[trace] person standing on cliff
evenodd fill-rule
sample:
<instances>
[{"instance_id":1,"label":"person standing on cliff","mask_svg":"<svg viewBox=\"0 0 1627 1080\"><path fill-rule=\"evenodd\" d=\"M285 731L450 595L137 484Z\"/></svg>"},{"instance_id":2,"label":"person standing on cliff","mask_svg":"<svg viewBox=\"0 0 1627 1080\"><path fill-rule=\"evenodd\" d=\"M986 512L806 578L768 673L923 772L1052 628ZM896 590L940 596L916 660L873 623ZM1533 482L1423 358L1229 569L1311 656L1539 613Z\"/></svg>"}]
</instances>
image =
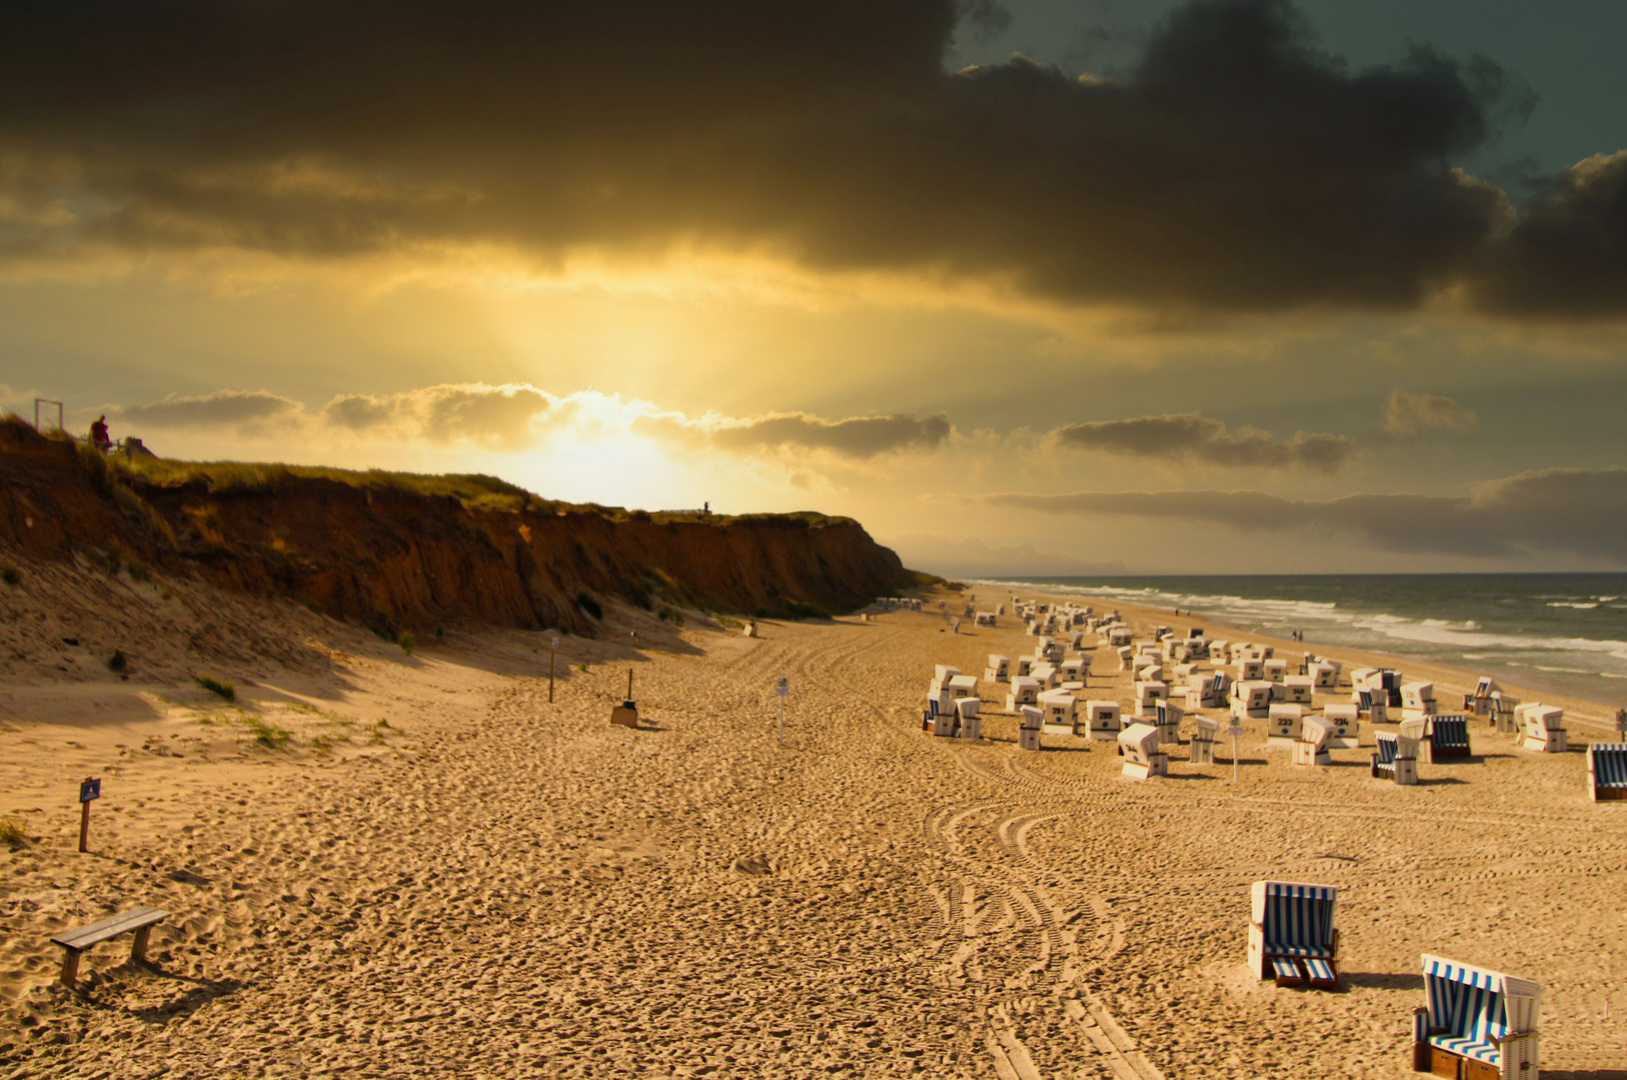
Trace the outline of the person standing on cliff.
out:
<instances>
[{"instance_id":1,"label":"person standing on cliff","mask_svg":"<svg viewBox=\"0 0 1627 1080\"><path fill-rule=\"evenodd\" d=\"M105 415L104 413L90 426L90 442L98 449L105 453L109 451L112 445Z\"/></svg>"}]
</instances>

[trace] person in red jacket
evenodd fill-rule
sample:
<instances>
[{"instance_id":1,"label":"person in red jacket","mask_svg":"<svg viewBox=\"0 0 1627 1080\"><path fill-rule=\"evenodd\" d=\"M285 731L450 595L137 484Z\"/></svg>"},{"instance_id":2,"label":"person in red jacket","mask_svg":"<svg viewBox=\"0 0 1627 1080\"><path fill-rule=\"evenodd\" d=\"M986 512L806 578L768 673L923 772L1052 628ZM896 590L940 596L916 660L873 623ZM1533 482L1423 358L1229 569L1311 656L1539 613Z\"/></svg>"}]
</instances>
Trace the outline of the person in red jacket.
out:
<instances>
[{"instance_id":1,"label":"person in red jacket","mask_svg":"<svg viewBox=\"0 0 1627 1080\"><path fill-rule=\"evenodd\" d=\"M105 453L111 449L112 445L106 420L105 413L90 426L90 441L98 449Z\"/></svg>"}]
</instances>

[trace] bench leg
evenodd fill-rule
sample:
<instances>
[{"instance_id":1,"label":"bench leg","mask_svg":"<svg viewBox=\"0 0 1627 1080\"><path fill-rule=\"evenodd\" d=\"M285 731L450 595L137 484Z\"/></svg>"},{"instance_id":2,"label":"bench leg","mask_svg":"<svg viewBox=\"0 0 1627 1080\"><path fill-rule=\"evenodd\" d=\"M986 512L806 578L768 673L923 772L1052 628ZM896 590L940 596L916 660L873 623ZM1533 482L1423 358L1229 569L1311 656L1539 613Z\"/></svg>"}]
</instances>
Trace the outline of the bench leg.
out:
<instances>
[{"instance_id":1,"label":"bench leg","mask_svg":"<svg viewBox=\"0 0 1627 1080\"><path fill-rule=\"evenodd\" d=\"M146 961L145 954L151 930L151 925L142 927L135 931L131 954L131 964L136 965L145 965Z\"/></svg>"},{"instance_id":2,"label":"bench leg","mask_svg":"<svg viewBox=\"0 0 1627 1080\"><path fill-rule=\"evenodd\" d=\"M61 968L60 977L61 985L72 990L75 986L80 957L80 950L64 947L64 955Z\"/></svg>"}]
</instances>

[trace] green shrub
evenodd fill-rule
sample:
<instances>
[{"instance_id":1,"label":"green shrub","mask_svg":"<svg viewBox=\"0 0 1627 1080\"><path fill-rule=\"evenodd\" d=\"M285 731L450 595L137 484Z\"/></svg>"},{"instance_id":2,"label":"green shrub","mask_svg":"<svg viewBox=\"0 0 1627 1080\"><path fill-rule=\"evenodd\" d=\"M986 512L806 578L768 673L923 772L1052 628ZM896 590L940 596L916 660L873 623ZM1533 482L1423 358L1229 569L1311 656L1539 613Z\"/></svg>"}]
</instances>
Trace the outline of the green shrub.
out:
<instances>
[{"instance_id":1,"label":"green shrub","mask_svg":"<svg viewBox=\"0 0 1627 1080\"><path fill-rule=\"evenodd\" d=\"M0 567L0 579L10 586L15 586L19 584L22 578L21 572L13 566L9 565L4 565Z\"/></svg>"},{"instance_id":2,"label":"green shrub","mask_svg":"<svg viewBox=\"0 0 1627 1080\"><path fill-rule=\"evenodd\" d=\"M399 635L396 642L400 646L404 653L410 656L414 652L416 645L416 640L414 634L410 631L403 630Z\"/></svg>"},{"instance_id":3,"label":"green shrub","mask_svg":"<svg viewBox=\"0 0 1627 1080\"><path fill-rule=\"evenodd\" d=\"M24 832L22 823L8 817L0 819L0 844L6 845L13 851L18 851L30 846L30 841Z\"/></svg>"},{"instance_id":4,"label":"green shrub","mask_svg":"<svg viewBox=\"0 0 1627 1080\"><path fill-rule=\"evenodd\" d=\"M195 675L195 681L198 686L216 695L229 702L235 702L235 685L230 681L223 681L205 674Z\"/></svg>"},{"instance_id":5,"label":"green shrub","mask_svg":"<svg viewBox=\"0 0 1627 1080\"><path fill-rule=\"evenodd\" d=\"M590 594L584 590L577 594L576 601L579 607L587 614L595 620L603 620L603 609L599 602Z\"/></svg>"},{"instance_id":6,"label":"green shrub","mask_svg":"<svg viewBox=\"0 0 1627 1080\"><path fill-rule=\"evenodd\" d=\"M244 723L256 744L270 749L280 749L291 739L291 732L269 724L257 717L250 717Z\"/></svg>"},{"instance_id":7,"label":"green shrub","mask_svg":"<svg viewBox=\"0 0 1627 1080\"><path fill-rule=\"evenodd\" d=\"M673 623L676 627L683 627L685 624L685 619L682 613L672 609L663 607L659 612L659 617L663 620Z\"/></svg>"},{"instance_id":8,"label":"green shrub","mask_svg":"<svg viewBox=\"0 0 1627 1080\"><path fill-rule=\"evenodd\" d=\"M120 674L124 673L128 667L128 660L121 650L116 650L108 660L107 665L110 671Z\"/></svg>"}]
</instances>

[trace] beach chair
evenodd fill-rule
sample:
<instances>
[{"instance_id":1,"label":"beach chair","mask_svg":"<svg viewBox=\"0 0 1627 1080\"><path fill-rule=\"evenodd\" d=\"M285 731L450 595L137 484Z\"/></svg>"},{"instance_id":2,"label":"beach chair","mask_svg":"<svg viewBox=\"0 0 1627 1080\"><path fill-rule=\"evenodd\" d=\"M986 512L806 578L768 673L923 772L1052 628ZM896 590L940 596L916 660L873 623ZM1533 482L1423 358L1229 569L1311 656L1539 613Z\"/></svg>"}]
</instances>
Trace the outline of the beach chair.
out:
<instances>
[{"instance_id":1,"label":"beach chair","mask_svg":"<svg viewBox=\"0 0 1627 1080\"><path fill-rule=\"evenodd\" d=\"M1539 1073L1539 1032L1540 985L1530 981L1423 953L1425 1005L1414 1010L1413 1070L1463 1080L1537 1080Z\"/></svg>"},{"instance_id":2,"label":"beach chair","mask_svg":"<svg viewBox=\"0 0 1627 1080\"><path fill-rule=\"evenodd\" d=\"M1491 677L1483 676L1478 679L1474 692L1464 694L1464 711L1470 715L1486 717L1492 716L1492 694L1500 689Z\"/></svg>"},{"instance_id":3,"label":"beach chair","mask_svg":"<svg viewBox=\"0 0 1627 1080\"><path fill-rule=\"evenodd\" d=\"M1193 718L1195 727L1189 746L1189 759L1192 763L1203 764L1214 764L1215 744L1218 738L1219 722L1208 717L1196 716Z\"/></svg>"},{"instance_id":4,"label":"beach chair","mask_svg":"<svg viewBox=\"0 0 1627 1080\"><path fill-rule=\"evenodd\" d=\"M1271 704L1268 710L1267 747L1288 747L1300 740L1304 721L1304 707L1299 705L1283 704Z\"/></svg>"},{"instance_id":5,"label":"beach chair","mask_svg":"<svg viewBox=\"0 0 1627 1080\"><path fill-rule=\"evenodd\" d=\"M980 699L974 698L965 698L956 702L955 707L958 723L956 737L967 739L981 739Z\"/></svg>"},{"instance_id":6,"label":"beach chair","mask_svg":"<svg viewBox=\"0 0 1627 1080\"><path fill-rule=\"evenodd\" d=\"M1158 703L1167 701L1169 696L1167 684L1160 681L1151 681L1147 682L1138 682L1134 685L1135 701L1135 714L1139 717L1153 717Z\"/></svg>"},{"instance_id":7,"label":"beach chair","mask_svg":"<svg viewBox=\"0 0 1627 1080\"><path fill-rule=\"evenodd\" d=\"M1037 657L1030 655L1021 655L1016 660L1016 665L1013 674L1019 677L1027 677L1031 675L1033 669L1039 661Z\"/></svg>"},{"instance_id":8,"label":"beach chair","mask_svg":"<svg viewBox=\"0 0 1627 1080\"><path fill-rule=\"evenodd\" d=\"M1043 661L1034 665L1029 673L1031 677L1039 682L1043 688L1048 690L1056 688L1062 680L1061 673L1054 665L1047 661Z\"/></svg>"},{"instance_id":9,"label":"beach chair","mask_svg":"<svg viewBox=\"0 0 1627 1080\"><path fill-rule=\"evenodd\" d=\"M1006 703L1006 711L1015 713L1023 706L1037 704L1038 695L1042 690L1041 682L1029 676L1019 675L1010 680Z\"/></svg>"},{"instance_id":10,"label":"beach chair","mask_svg":"<svg viewBox=\"0 0 1627 1080\"><path fill-rule=\"evenodd\" d=\"M1287 675L1280 688L1282 701L1293 704L1311 705L1313 702L1314 682L1312 677L1308 675Z\"/></svg>"},{"instance_id":11,"label":"beach chair","mask_svg":"<svg viewBox=\"0 0 1627 1080\"><path fill-rule=\"evenodd\" d=\"M1360 714L1366 715L1371 723L1375 724L1388 722L1387 693L1381 689L1364 688L1352 691L1353 704L1357 707Z\"/></svg>"},{"instance_id":12,"label":"beach chair","mask_svg":"<svg viewBox=\"0 0 1627 1080\"><path fill-rule=\"evenodd\" d=\"M1044 724L1063 726L1071 730L1074 726L1076 713L1076 700L1071 692L1061 689L1045 691L1037 696L1037 704L1044 716Z\"/></svg>"},{"instance_id":13,"label":"beach chair","mask_svg":"<svg viewBox=\"0 0 1627 1080\"><path fill-rule=\"evenodd\" d=\"M1519 735L1519 727L1516 717L1516 711L1520 703L1518 698L1495 690L1491 696L1489 721L1501 733Z\"/></svg>"},{"instance_id":14,"label":"beach chair","mask_svg":"<svg viewBox=\"0 0 1627 1080\"><path fill-rule=\"evenodd\" d=\"M1522 746L1527 749L1553 753L1565 752L1568 748L1567 733L1563 725L1563 709L1544 705L1539 702L1518 706L1516 717L1520 720L1523 733Z\"/></svg>"},{"instance_id":15,"label":"beach chair","mask_svg":"<svg viewBox=\"0 0 1627 1080\"><path fill-rule=\"evenodd\" d=\"M1157 702L1154 712L1154 725L1158 731L1160 745L1179 744L1179 731L1184 713L1181 707L1169 701L1165 700Z\"/></svg>"},{"instance_id":16,"label":"beach chair","mask_svg":"<svg viewBox=\"0 0 1627 1080\"><path fill-rule=\"evenodd\" d=\"M1595 802L1610 802L1615 799L1627 799L1627 743L1592 743L1588 749L1588 796Z\"/></svg>"},{"instance_id":17,"label":"beach chair","mask_svg":"<svg viewBox=\"0 0 1627 1080\"><path fill-rule=\"evenodd\" d=\"M1396 733L1385 731L1375 733L1376 752L1371 757L1371 775L1375 778L1395 780L1395 763L1397 759L1398 739Z\"/></svg>"},{"instance_id":18,"label":"beach chair","mask_svg":"<svg viewBox=\"0 0 1627 1080\"><path fill-rule=\"evenodd\" d=\"M1162 663L1152 663L1139 668L1136 673L1136 682L1149 682L1162 681L1164 677L1164 669Z\"/></svg>"},{"instance_id":19,"label":"beach chair","mask_svg":"<svg viewBox=\"0 0 1627 1080\"><path fill-rule=\"evenodd\" d=\"M949 679L945 685L952 698L957 701L961 699L970 697L974 698L978 697L978 682L975 676L956 674Z\"/></svg>"},{"instance_id":20,"label":"beach chair","mask_svg":"<svg viewBox=\"0 0 1627 1080\"><path fill-rule=\"evenodd\" d=\"M1094 740L1115 740L1122 727L1121 708L1118 702L1103 700L1087 700L1084 704L1083 722L1085 730L1081 731L1079 727L1078 713L1076 712L1075 734L1086 736Z\"/></svg>"},{"instance_id":21,"label":"beach chair","mask_svg":"<svg viewBox=\"0 0 1627 1080\"><path fill-rule=\"evenodd\" d=\"M1423 719L1436 715L1438 708L1434 695L1434 684L1427 682L1406 683L1402 688L1402 697L1403 719Z\"/></svg>"},{"instance_id":22,"label":"beach chair","mask_svg":"<svg viewBox=\"0 0 1627 1080\"><path fill-rule=\"evenodd\" d=\"M1592 801L1627 800L1627 743L1595 743L1589 745L1587 750L1589 793Z\"/></svg>"},{"instance_id":23,"label":"beach chair","mask_svg":"<svg viewBox=\"0 0 1627 1080\"><path fill-rule=\"evenodd\" d=\"M1359 724L1359 714L1356 706L1347 704L1330 704L1323 708L1323 719L1333 725L1334 731L1328 742L1329 748L1355 748L1360 745Z\"/></svg>"},{"instance_id":24,"label":"beach chair","mask_svg":"<svg viewBox=\"0 0 1627 1080\"><path fill-rule=\"evenodd\" d=\"M1288 661L1280 658L1266 659L1262 663L1263 678L1267 681L1277 684L1284 684L1288 676Z\"/></svg>"},{"instance_id":25,"label":"beach chair","mask_svg":"<svg viewBox=\"0 0 1627 1080\"><path fill-rule=\"evenodd\" d=\"M1462 715L1436 715L1428 723L1428 736L1430 744L1429 760L1433 762L1471 757L1471 751L1467 717Z\"/></svg>"},{"instance_id":26,"label":"beach chair","mask_svg":"<svg viewBox=\"0 0 1627 1080\"><path fill-rule=\"evenodd\" d=\"M1117 737L1119 752L1125 759L1121 774L1136 780L1144 780L1154 776L1168 776L1168 756L1159 750L1159 736L1157 728L1153 725L1137 722L1124 729Z\"/></svg>"},{"instance_id":27,"label":"beach chair","mask_svg":"<svg viewBox=\"0 0 1627 1080\"><path fill-rule=\"evenodd\" d=\"M1262 660L1246 658L1235 662L1235 677L1238 682L1259 681L1264 680L1264 665Z\"/></svg>"},{"instance_id":28,"label":"beach chair","mask_svg":"<svg viewBox=\"0 0 1627 1080\"><path fill-rule=\"evenodd\" d=\"M1309 665L1307 673L1313 680L1315 688L1319 690L1330 691L1337 689L1341 669L1341 665L1335 662L1326 660L1319 660Z\"/></svg>"},{"instance_id":29,"label":"beach chair","mask_svg":"<svg viewBox=\"0 0 1627 1080\"><path fill-rule=\"evenodd\" d=\"M1259 881L1251 886L1251 920L1248 939L1248 966L1261 982L1273 977L1278 986L1308 985L1320 989L1331 989L1338 984L1338 932L1333 925L1337 893L1336 887L1291 882Z\"/></svg>"},{"instance_id":30,"label":"beach chair","mask_svg":"<svg viewBox=\"0 0 1627 1080\"><path fill-rule=\"evenodd\" d=\"M1333 733L1334 726L1321 717L1303 717L1299 739L1292 746L1292 763L1296 765L1312 766L1331 765L1331 757L1327 745Z\"/></svg>"},{"instance_id":31,"label":"beach chair","mask_svg":"<svg viewBox=\"0 0 1627 1080\"><path fill-rule=\"evenodd\" d=\"M1238 719L1249 717L1262 719L1268 717L1271 706L1271 684L1263 681L1238 681L1231 685L1231 714Z\"/></svg>"},{"instance_id":32,"label":"beach chair","mask_svg":"<svg viewBox=\"0 0 1627 1080\"><path fill-rule=\"evenodd\" d=\"M1034 751L1043 750L1042 736L1044 719L1042 711L1035 706L1025 705L1020 708L1019 737L1019 745L1021 749Z\"/></svg>"},{"instance_id":33,"label":"beach chair","mask_svg":"<svg viewBox=\"0 0 1627 1080\"><path fill-rule=\"evenodd\" d=\"M1397 733L1397 745L1394 772L1394 779L1397 784L1414 785L1418 783L1417 766L1420 760L1428 761L1428 744L1424 736L1426 722L1421 720L1403 721Z\"/></svg>"},{"instance_id":34,"label":"beach chair","mask_svg":"<svg viewBox=\"0 0 1627 1080\"><path fill-rule=\"evenodd\" d=\"M988 682L1009 682L1010 676L1010 661L1006 656L998 654L988 654L988 665L985 670L984 680Z\"/></svg>"}]
</instances>

